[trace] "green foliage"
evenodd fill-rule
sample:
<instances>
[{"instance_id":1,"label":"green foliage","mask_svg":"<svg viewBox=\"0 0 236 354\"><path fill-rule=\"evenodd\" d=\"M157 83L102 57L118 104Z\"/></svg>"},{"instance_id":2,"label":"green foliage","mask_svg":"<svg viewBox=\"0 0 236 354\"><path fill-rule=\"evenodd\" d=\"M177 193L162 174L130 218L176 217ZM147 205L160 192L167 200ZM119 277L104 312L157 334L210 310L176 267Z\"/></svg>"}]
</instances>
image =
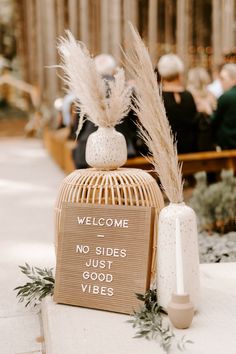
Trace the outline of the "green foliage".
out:
<instances>
[{"instance_id":1,"label":"green foliage","mask_svg":"<svg viewBox=\"0 0 236 354\"><path fill-rule=\"evenodd\" d=\"M54 285L55 281L53 276L52 269L45 268L41 269L37 267L30 267L29 264L25 263L25 266L19 266L21 272L27 276L32 282L28 282L22 286L17 286L14 290L18 291L16 296L19 297L19 302L23 302L26 301L25 308L30 304L34 306L38 305L42 300L42 299L48 295L53 295L54 289Z\"/></svg>"},{"instance_id":2,"label":"green foliage","mask_svg":"<svg viewBox=\"0 0 236 354\"><path fill-rule=\"evenodd\" d=\"M136 295L139 300L144 302L144 304L140 309L140 311L135 311L132 319L127 322L133 323L133 327L138 329L134 338L141 338L143 337L150 340L152 339L157 340L166 353L169 353L175 343L175 345L180 352L186 350L186 345L194 342L185 339L185 335L178 341L175 335L167 320L166 313L162 307L158 305L156 289L152 290L149 290L145 295L137 294ZM45 296L49 295L53 295L55 282L52 271L52 269L45 268L41 269L37 267L30 267L26 262L25 266L19 266L21 272L27 276L31 281L22 286L18 286L13 290L18 290L17 295L19 298L19 302L26 301L25 308L30 304L34 306L38 305Z\"/></svg>"},{"instance_id":3,"label":"green foliage","mask_svg":"<svg viewBox=\"0 0 236 354\"><path fill-rule=\"evenodd\" d=\"M221 181L208 186L205 172L200 172L195 175L197 183L190 201L190 205L195 211L198 217L200 228L209 231L216 231L222 233L236 230L236 177L234 177L234 172L231 170L224 171L224 169L221 174Z\"/></svg>"},{"instance_id":4,"label":"green foliage","mask_svg":"<svg viewBox=\"0 0 236 354\"><path fill-rule=\"evenodd\" d=\"M132 319L127 322L132 323L133 327L137 329L136 333L135 338L141 338L143 337L149 340L157 340L166 353L169 353L171 349L174 342L180 351L184 351L187 344L192 343L190 340L185 340L185 337L182 337L181 340L177 340L175 335L167 320L166 313L162 307L158 305L156 288L153 290L149 290L145 295L137 294L136 295L138 299L144 302L144 304L139 311L135 311Z\"/></svg>"}]
</instances>

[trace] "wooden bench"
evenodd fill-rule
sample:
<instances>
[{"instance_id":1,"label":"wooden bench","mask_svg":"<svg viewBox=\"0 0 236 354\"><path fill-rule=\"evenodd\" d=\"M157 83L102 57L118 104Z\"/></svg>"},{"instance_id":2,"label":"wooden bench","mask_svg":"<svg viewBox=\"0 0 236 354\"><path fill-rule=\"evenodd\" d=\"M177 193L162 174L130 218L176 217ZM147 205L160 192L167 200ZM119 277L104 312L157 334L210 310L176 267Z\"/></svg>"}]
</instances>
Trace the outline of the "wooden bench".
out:
<instances>
[{"instance_id":1,"label":"wooden bench","mask_svg":"<svg viewBox=\"0 0 236 354\"><path fill-rule=\"evenodd\" d=\"M47 129L44 131L43 138L44 144L46 148L51 156L61 168L67 172L71 172L68 168L68 163L69 156L67 156L67 150L69 150L65 148L68 141L68 137L70 132L68 128L62 128L62 129L55 131ZM73 163L72 156L71 158L71 162ZM65 163L66 165L67 171L65 168ZM72 147L70 149L72 152ZM71 151L70 154L71 156Z\"/></svg>"},{"instance_id":2,"label":"wooden bench","mask_svg":"<svg viewBox=\"0 0 236 354\"><path fill-rule=\"evenodd\" d=\"M222 151L217 151L201 152L185 154L179 154L179 161L183 163L183 175L185 176L192 175L197 172L201 171L212 172L219 172L223 169L233 169L236 173L236 150L226 150ZM46 130L44 134L44 143L46 148L52 157L65 172L68 173L72 172L75 168L72 156L72 151L77 142L68 140L69 130L66 128L56 131ZM139 168L149 170L153 169L152 165L143 157L139 157L128 159L124 167Z\"/></svg>"},{"instance_id":3,"label":"wooden bench","mask_svg":"<svg viewBox=\"0 0 236 354\"><path fill-rule=\"evenodd\" d=\"M236 172L236 150L225 150L223 151L197 152L198 153L180 154L179 157L179 161L183 163L183 175L191 175L195 173L200 171L213 172L219 172L223 169L232 169ZM137 157L132 159L128 159L126 166L129 167L147 169L147 170L152 169L151 164L143 157Z\"/></svg>"},{"instance_id":4,"label":"wooden bench","mask_svg":"<svg viewBox=\"0 0 236 354\"><path fill-rule=\"evenodd\" d=\"M75 165L72 156L72 151L76 146L76 141L74 141L68 140L70 141L66 141L64 145L64 168L63 166L64 171L68 174L75 170Z\"/></svg>"},{"instance_id":5,"label":"wooden bench","mask_svg":"<svg viewBox=\"0 0 236 354\"><path fill-rule=\"evenodd\" d=\"M222 151L218 151L202 152L187 154L179 155L179 159L183 164L183 174L188 175L193 174L199 171L214 172L219 172L223 169L233 169L236 173L236 150L224 150Z\"/></svg>"}]
</instances>

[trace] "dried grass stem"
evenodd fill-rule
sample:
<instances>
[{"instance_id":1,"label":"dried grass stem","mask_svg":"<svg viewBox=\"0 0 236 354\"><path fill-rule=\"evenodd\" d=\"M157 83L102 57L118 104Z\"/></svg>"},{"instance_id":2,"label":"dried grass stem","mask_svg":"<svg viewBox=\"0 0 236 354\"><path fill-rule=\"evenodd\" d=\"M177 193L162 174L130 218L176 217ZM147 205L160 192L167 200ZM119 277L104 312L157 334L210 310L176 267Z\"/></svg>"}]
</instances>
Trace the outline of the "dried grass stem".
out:
<instances>
[{"instance_id":1,"label":"dried grass stem","mask_svg":"<svg viewBox=\"0 0 236 354\"><path fill-rule=\"evenodd\" d=\"M162 185L162 187L170 202L178 203L183 201L183 191L182 168L178 161L176 142L172 134L171 129L166 114L156 77L148 51L138 33L130 23L132 39L130 43L128 54L125 55L126 63L126 68L135 80L135 89L136 91L133 108L137 115L142 125L139 124L140 134L148 147L150 152L153 157L152 161L153 165Z\"/></svg>"}]
</instances>

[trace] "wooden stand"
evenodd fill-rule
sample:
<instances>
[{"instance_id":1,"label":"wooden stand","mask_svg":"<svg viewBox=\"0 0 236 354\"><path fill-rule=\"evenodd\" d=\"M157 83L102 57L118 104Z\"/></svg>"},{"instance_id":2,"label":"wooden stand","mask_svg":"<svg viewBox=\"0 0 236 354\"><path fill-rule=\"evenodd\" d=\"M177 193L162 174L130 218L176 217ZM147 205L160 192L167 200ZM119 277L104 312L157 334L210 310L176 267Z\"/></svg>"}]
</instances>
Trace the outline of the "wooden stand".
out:
<instances>
[{"instance_id":1,"label":"wooden stand","mask_svg":"<svg viewBox=\"0 0 236 354\"><path fill-rule=\"evenodd\" d=\"M155 179L143 170L122 168L112 171L100 171L90 168L92 169L86 169L76 170L64 179L60 188L55 209L55 219L56 235L55 236L56 250L61 229L61 214L63 202L82 203L86 203L102 205L144 206L155 207L156 209L156 213L158 216L160 210L164 207L164 203L162 194ZM152 258L151 277L153 280L156 270L156 255L157 233L157 222L155 223L154 238L154 246Z\"/></svg>"}]
</instances>

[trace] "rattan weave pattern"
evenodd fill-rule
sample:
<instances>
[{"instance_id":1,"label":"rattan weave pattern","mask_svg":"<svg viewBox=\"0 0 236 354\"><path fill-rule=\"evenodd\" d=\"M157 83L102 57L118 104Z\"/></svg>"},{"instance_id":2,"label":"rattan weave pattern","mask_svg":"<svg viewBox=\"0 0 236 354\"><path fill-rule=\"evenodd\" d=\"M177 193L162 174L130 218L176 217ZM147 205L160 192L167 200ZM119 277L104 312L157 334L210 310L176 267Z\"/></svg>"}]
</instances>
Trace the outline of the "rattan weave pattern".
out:
<instances>
[{"instance_id":1,"label":"rattan weave pattern","mask_svg":"<svg viewBox=\"0 0 236 354\"><path fill-rule=\"evenodd\" d=\"M61 184L55 208L55 242L57 247L60 232L61 212L63 202L99 204L114 205L142 206L156 207L156 215L158 215L160 210L164 207L164 203L162 194L155 179L148 173L140 169L124 168L120 168L116 170L108 171L103 171L89 168L87 169L76 170L66 177ZM154 276L156 269L156 255L157 233L157 222L155 223L154 238L154 243L152 261L152 277Z\"/></svg>"}]
</instances>

